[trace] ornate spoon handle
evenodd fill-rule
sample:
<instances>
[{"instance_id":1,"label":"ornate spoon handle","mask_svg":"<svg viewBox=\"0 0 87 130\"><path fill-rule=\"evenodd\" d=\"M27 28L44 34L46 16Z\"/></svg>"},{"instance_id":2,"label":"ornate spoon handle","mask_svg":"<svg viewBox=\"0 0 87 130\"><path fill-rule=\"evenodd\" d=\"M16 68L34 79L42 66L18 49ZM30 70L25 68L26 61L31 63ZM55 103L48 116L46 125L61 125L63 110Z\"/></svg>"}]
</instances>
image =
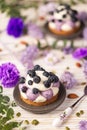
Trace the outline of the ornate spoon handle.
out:
<instances>
[{"instance_id":1,"label":"ornate spoon handle","mask_svg":"<svg viewBox=\"0 0 87 130\"><path fill-rule=\"evenodd\" d=\"M61 126L61 125L67 118L68 117L70 116L73 110L71 107L69 107L66 109L65 110L62 114L60 114L59 118L54 119L53 124L52 125L56 127Z\"/></svg>"}]
</instances>

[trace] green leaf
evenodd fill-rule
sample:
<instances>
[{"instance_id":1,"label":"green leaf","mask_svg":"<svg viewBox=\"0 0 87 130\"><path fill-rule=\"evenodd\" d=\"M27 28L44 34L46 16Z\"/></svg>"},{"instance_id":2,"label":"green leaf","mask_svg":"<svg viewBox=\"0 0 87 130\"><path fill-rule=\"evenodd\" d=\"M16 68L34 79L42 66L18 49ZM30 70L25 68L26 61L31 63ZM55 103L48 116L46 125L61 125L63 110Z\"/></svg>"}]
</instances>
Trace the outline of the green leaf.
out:
<instances>
[{"instance_id":1,"label":"green leaf","mask_svg":"<svg viewBox=\"0 0 87 130\"><path fill-rule=\"evenodd\" d=\"M1 103L3 99L3 95L1 93L0 95L0 103Z\"/></svg>"},{"instance_id":2,"label":"green leaf","mask_svg":"<svg viewBox=\"0 0 87 130\"><path fill-rule=\"evenodd\" d=\"M52 46L52 48L54 48L55 49L57 45L57 40L55 41L54 42Z\"/></svg>"},{"instance_id":3,"label":"green leaf","mask_svg":"<svg viewBox=\"0 0 87 130\"><path fill-rule=\"evenodd\" d=\"M1 85L0 87L0 93L4 92L3 91L3 89Z\"/></svg>"},{"instance_id":4,"label":"green leaf","mask_svg":"<svg viewBox=\"0 0 87 130\"><path fill-rule=\"evenodd\" d=\"M9 108L7 112L7 115L6 116L10 119L12 119L14 116L14 110L11 108Z\"/></svg>"},{"instance_id":5,"label":"green leaf","mask_svg":"<svg viewBox=\"0 0 87 130\"><path fill-rule=\"evenodd\" d=\"M40 50L43 50L47 48L49 46L47 45L43 47L41 47L41 44L39 40L37 45Z\"/></svg>"},{"instance_id":6,"label":"green leaf","mask_svg":"<svg viewBox=\"0 0 87 130\"><path fill-rule=\"evenodd\" d=\"M4 125L9 119L7 118L9 117L4 117L0 119L0 124Z\"/></svg>"},{"instance_id":7,"label":"green leaf","mask_svg":"<svg viewBox=\"0 0 87 130\"><path fill-rule=\"evenodd\" d=\"M66 39L62 41L64 42L64 47L66 47L67 41Z\"/></svg>"},{"instance_id":8,"label":"green leaf","mask_svg":"<svg viewBox=\"0 0 87 130\"><path fill-rule=\"evenodd\" d=\"M70 0L71 5L75 5L77 3L73 0Z\"/></svg>"},{"instance_id":9,"label":"green leaf","mask_svg":"<svg viewBox=\"0 0 87 130\"><path fill-rule=\"evenodd\" d=\"M0 113L4 114L2 115L6 114L9 106L8 105L0 104Z\"/></svg>"},{"instance_id":10,"label":"green leaf","mask_svg":"<svg viewBox=\"0 0 87 130\"><path fill-rule=\"evenodd\" d=\"M3 96L3 103L7 103L10 102L10 98L7 96Z\"/></svg>"},{"instance_id":11,"label":"green leaf","mask_svg":"<svg viewBox=\"0 0 87 130\"><path fill-rule=\"evenodd\" d=\"M13 130L11 129L15 128L19 126L19 123L17 122L10 122L5 125L4 126L2 129L3 130Z\"/></svg>"}]
</instances>

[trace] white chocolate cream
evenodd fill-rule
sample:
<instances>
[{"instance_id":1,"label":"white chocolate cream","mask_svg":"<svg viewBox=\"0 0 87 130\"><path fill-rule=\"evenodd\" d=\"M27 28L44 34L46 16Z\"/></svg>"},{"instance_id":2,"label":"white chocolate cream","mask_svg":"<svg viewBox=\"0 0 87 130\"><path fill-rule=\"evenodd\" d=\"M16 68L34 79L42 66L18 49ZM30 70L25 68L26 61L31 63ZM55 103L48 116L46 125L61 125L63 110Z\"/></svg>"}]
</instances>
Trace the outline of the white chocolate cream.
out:
<instances>
[{"instance_id":1,"label":"white chocolate cream","mask_svg":"<svg viewBox=\"0 0 87 130\"><path fill-rule=\"evenodd\" d=\"M37 97L35 101L34 99L34 102L45 102L47 99L41 95Z\"/></svg>"}]
</instances>

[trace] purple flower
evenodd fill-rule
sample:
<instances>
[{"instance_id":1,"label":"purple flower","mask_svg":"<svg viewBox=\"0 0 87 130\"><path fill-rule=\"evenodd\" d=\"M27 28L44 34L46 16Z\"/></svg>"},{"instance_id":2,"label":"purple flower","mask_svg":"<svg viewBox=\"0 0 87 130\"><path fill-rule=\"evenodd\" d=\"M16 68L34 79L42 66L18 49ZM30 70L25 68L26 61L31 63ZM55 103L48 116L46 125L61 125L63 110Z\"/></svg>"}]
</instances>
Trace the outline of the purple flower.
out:
<instances>
[{"instance_id":1,"label":"purple flower","mask_svg":"<svg viewBox=\"0 0 87 130\"><path fill-rule=\"evenodd\" d=\"M83 71L87 79L87 60L85 60L83 66L84 70Z\"/></svg>"},{"instance_id":2,"label":"purple flower","mask_svg":"<svg viewBox=\"0 0 87 130\"><path fill-rule=\"evenodd\" d=\"M78 50L77 48L73 54L72 54L74 58L80 59L86 57L87 55L87 48L78 48Z\"/></svg>"},{"instance_id":3,"label":"purple flower","mask_svg":"<svg viewBox=\"0 0 87 130\"><path fill-rule=\"evenodd\" d=\"M8 34L13 36L16 37L20 37L21 36L23 32L24 26L23 20L20 18L11 18L9 21L7 28L7 32Z\"/></svg>"},{"instance_id":4,"label":"purple flower","mask_svg":"<svg viewBox=\"0 0 87 130\"><path fill-rule=\"evenodd\" d=\"M19 77L19 72L14 64L10 63L5 63L1 65L0 68L0 80L1 84L5 87L12 87L16 86L19 80L20 76Z\"/></svg>"},{"instance_id":5,"label":"purple flower","mask_svg":"<svg viewBox=\"0 0 87 130\"><path fill-rule=\"evenodd\" d=\"M79 12L77 17L79 17L77 18L83 22L83 23L87 22L87 12L83 11L81 12Z\"/></svg>"},{"instance_id":6,"label":"purple flower","mask_svg":"<svg viewBox=\"0 0 87 130\"><path fill-rule=\"evenodd\" d=\"M52 11L54 11L56 7L56 3L51 2L47 4L46 7L47 8L47 12Z\"/></svg>"},{"instance_id":7,"label":"purple flower","mask_svg":"<svg viewBox=\"0 0 87 130\"><path fill-rule=\"evenodd\" d=\"M74 49L73 48L69 46L70 47L67 47L63 48L63 52L66 54L71 54L72 53Z\"/></svg>"},{"instance_id":8,"label":"purple flower","mask_svg":"<svg viewBox=\"0 0 87 130\"><path fill-rule=\"evenodd\" d=\"M77 82L72 73L68 72L64 72L64 74L62 74L61 79L61 81L67 89L71 89L74 85L76 85Z\"/></svg>"},{"instance_id":9,"label":"purple flower","mask_svg":"<svg viewBox=\"0 0 87 130\"><path fill-rule=\"evenodd\" d=\"M86 41L87 39L87 27L85 27L83 31L83 37Z\"/></svg>"},{"instance_id":10,"label":"purple flower","mask_svg":"<svg viewBox=\"0 0 87 130\"><path fill-rule=\"evenodd\" d=\"M85 120L83 120L79 122L79 129L82 130L87 130L87 121Z\"/></svg>"},{"instance_id":11,"label":"purple flower","mask_svg":"<svg viewBox=\"0 0 87 130\"><path fill-rule=\"evenodd\" d=\"M33 67L33 61L36 57L37 58L39 50L36 45L29 45L31 46L27 47L27 50L26 48L22 55L21 60L24 65L26 65L27 68L30 69Z\"/></svg>"},{"instance_id":12,"label":"purple flower","mask_svg":"<svg viewBox=\"0 0 87 130\"><path fill-rule=\"evenodd\" d=\"M44 36L43 32L41 30L36 24L30 23L29 22L28 29L28 34L33 37L37 39L42 39Z\"/></svg>"}]
</instances>

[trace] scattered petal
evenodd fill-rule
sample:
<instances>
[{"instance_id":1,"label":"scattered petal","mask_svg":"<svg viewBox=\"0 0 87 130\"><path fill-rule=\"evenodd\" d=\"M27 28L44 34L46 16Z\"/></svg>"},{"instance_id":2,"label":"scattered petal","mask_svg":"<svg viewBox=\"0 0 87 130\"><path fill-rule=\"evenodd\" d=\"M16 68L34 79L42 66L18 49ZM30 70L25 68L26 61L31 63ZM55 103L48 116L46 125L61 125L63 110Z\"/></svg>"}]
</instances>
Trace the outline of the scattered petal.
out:
<instances>
[{"instance_id":1,"label":"scattered petal","mask_svg":"<svg viewBox=\"0 0 87 130\"><path fill-rule=\"evenodd\" d=\"M83 120L79 122L79 129L82 130L87 130L87 121L85 120Z\"/></svg>"},{"instance_id":2,"label":"scattered petal","mask_svg":"<svg viewBox=\"0 0 87 130\"><path fill-rule=\"evenodd\" d=\"M83 58L87 56L87 48L77 48L72 55L73 55L74 58L79 59Z\"/></svg>"}]
</instances>

